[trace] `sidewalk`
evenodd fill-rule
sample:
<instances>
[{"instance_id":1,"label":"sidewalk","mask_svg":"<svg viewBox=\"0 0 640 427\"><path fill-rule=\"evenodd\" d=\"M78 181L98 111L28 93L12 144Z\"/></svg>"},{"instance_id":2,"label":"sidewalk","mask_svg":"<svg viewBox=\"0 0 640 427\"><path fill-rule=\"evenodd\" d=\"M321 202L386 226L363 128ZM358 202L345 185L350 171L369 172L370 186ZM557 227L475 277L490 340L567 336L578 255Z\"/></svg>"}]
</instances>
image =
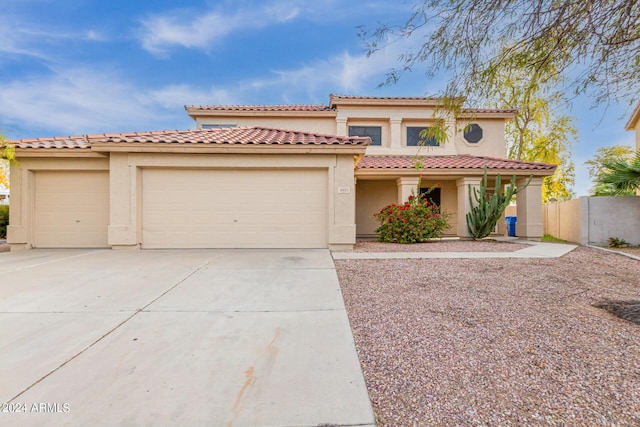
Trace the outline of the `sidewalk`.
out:
<instances>
[{"instance_id":1,"label":"sidewalk","mask_svg":"<svg viewBox=\"0 0 640 427\"><path fill-rule=\"evenodd\" d=\"M371 259L415 259L428 258L432 259L443 258L463 258L467 259L496 258L558 258L570 252L578 246L576 245L568 244L548 243L507 238L496 238L496 240L505 241L511 241L529 245L529 247L513 252L332 252L333 260L340 260Z\"/></svg>"}]
</instances>

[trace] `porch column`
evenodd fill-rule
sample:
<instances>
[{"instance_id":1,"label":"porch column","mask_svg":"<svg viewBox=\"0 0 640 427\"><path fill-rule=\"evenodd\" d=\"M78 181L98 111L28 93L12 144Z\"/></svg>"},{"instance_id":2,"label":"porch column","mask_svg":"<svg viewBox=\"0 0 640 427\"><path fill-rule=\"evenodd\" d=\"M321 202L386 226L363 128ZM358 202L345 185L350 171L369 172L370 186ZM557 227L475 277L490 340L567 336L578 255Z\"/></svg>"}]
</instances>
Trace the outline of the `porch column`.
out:
<instances>
[{"instance_id":1,"label":"porch column","mask_svg":"<svg viewBox=\"0 0 640 427\"><path fill-rule=\"evenodd\" d=\"M541 190L543 178L534 177L528 187L517 194L517 213L516 236L531 239L538 239L544 235L542 216L542 194ZM528 178L519 178L516 182L518 186L524 185Z\"/></svg>"},{"instance_id":2,"label":"porch column","mask_svg":"<svg viewBox=\"0 0 640 427\"><path fill-rule=\"evenodd\" d=\"M400 177L396 181L398 188L398 204L402 204L406 202L413 191L415 193L417 190L417 186L419 181L419 177Z\"/></svg>"},{"instance_id":3,"label":"porch column","mask_svg":"<svg viewBox=\"0 0 640 427\"><path fill-rule=\"evenodd\" d=\"M389 120L390 124L390 147L400 149L402 146L402 128L401 126L402 122L402 118L392 118Z\"/></svg>"},{"instance_id":4,"label":"porch column","mask_svg":"<svg viewBox=\"0 0 640 427\"><path fill-rule=\"evenodd\" d=\"M471 206L469 198L470 192L469 185L472 188L479 188L482 178L480 177L467 177L456 180L457 190L457 200L458 204L457 213L457 235L460 237L469 237L470 235L467 228L466 214L471 211Z\"/></svg>"}]
</instances>

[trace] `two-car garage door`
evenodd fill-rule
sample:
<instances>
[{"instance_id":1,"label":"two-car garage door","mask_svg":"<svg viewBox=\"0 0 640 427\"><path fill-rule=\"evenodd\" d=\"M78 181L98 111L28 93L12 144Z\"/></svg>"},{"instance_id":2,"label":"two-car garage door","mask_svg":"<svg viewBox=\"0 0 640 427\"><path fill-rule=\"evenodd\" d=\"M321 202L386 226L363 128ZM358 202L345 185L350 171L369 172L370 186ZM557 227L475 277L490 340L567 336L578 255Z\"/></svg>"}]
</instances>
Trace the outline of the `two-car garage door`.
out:
<instances>
[{"instance_id":1,"label":"two-car garage door","mask_svg":"<svg viewBox=\"0 0 640 427\"><path fill-rule=\"evenodd\" d=\"M327 246L327 169L155 169L149 168L142 171L142 248L322 248Z\"/></svg>"}]
</instances>

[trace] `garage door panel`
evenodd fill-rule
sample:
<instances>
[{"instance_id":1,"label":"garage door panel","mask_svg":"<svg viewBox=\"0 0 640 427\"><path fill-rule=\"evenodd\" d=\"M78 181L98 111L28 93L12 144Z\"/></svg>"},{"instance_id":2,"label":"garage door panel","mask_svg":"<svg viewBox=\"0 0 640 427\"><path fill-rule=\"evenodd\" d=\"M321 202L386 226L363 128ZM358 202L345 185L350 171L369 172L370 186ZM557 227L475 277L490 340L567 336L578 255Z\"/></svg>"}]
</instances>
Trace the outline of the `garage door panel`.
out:
<instances>
[{"instance_id":1,"label":"garage door panel","mask_svg":"<svg viewBox=\"0 0 640 427\"><path fill-rule=\"evenodd\" d=\"M144 248L202 248L225 247L326 247L326 200L327 170L198 170L144 169L143 174L143 224L142 243ZM159 199L171 201L162 204Z\"/></svg>"},{"instance_id":2,"label":"garage door panel","mask_svg":"<svg viewBox=\"0 0 640 427\"><path fill-rule=\"evenodd\" d=\"M109 201L109 177L107 171L36 171L35 176L35 197L34 246L42 248L81 248L108 247Z\"/></svg>"}]
</instances>

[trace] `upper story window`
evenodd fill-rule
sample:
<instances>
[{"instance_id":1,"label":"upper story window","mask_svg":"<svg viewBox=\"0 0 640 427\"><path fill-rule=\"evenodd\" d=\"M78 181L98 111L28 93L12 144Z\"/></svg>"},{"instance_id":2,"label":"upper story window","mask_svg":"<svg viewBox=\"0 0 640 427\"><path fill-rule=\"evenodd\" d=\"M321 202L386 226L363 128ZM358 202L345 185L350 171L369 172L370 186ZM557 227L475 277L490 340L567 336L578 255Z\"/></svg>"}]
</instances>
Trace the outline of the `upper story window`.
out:
<instances>
[{"instance_id":1,"label":"upper story window","mask_svg":"<svg viewBox=\"0 0 640 427\"><path fill-rule=\"evenodd\" d=\"M483 129L477 124L472 124L465 127L464 132L464 139L469 143L478 143L483 137Z\"/></svg>"},{"instance_id":2,"label":"upper story window","mask_svg":"<svg viewBox=\"0 0 640 427\"><path fill-rule=\"evenodd\" d=\"M429 128L427 127L407 127L407 146L437 146L439 145L436 139L432 137L426 138L421 138L420 133L424 130Z\"/></svg>"},{"instance_id":3,"label":"upper story window","mask_svg":"<svg viewBox=\"0 0 640 427\"><path fill-rule=\"evenodd\" d=\"M216 129L231 128L235 128L238 126L234 124L203 124L202 127L202 129Z\"/></svg>"},{"instance_id":4,"label":"upper story window","mask_svg":"<svg viewBox=\"0 0 640 427\"><path fill-rule=\"evenodd\" d=\"M371 137L371 146L381 146L381 127L377 126L349 126L349 136Z\"/></svg>"}]
</instances>

